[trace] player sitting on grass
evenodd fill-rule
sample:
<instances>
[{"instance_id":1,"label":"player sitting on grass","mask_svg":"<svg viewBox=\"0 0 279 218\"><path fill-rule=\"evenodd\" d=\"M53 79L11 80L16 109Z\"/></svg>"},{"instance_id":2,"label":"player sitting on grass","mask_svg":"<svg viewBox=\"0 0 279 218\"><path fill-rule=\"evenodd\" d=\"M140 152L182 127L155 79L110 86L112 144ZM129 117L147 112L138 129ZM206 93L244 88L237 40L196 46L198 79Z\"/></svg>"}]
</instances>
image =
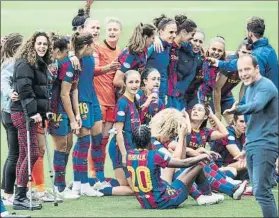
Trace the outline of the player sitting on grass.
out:
<instances>
[{"instance_id":1,"label":"player sitting on grass","mask_svg":"<svg viewBox=\"0 0 279 218\"><path fill-rule=\"evenodd\" d=\"M201 175L202 167L200 161L210 161L210 155L206 154L202 154L196 157L181 160L176 158L172 158L162 152L154 150L147 150L147 148L151 142L151 132L147 126L143 125L133 131L133 141L136 147L128 152L127 161L127 166L133 182L134 189L137 199L141 205L142 208L147 209L167 209L176 208L186 200L188 196L187 187L189 190L195 180ZM184 126L177 122L177 123L169 127L177 127L174 129L168 129L160 136L158 136L159 140L166 141L170 140L178 135L186 135L187 129L186 125ZM161 178L161 169L166 167L175 168L187 168L178 177L178 178L171 183L169 183ZM181 121L186 119L181 116Z\"/></svg>"}]
</instances>

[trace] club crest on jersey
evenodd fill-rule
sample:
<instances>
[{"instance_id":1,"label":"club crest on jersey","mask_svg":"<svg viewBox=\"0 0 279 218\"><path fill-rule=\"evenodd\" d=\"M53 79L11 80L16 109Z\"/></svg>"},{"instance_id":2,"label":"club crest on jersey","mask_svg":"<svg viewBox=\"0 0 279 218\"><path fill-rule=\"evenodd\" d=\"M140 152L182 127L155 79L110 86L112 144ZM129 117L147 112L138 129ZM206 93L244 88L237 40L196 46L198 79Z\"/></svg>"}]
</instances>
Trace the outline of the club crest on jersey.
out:
<instances>
[{"instance_id":1,"label":"club crest on jersey","mask_svg":"<svg viewBox=\"0 0 279 218\"><path fill-rule=\"evenodd\" d=\"M125 112L123 111L118 111L117 114L119 116L124 116L125 114Z\"/></svg>"},{"instance_id":2,"label":"club crest on jersey","mask_svg":"<svg viewBox=\"0 0 279 218\"><path fill-rule=\"evenodd\" d=\"M87 118L87 116L88 115L85 114L81 115L81 118L84 120L88 119Z\"/></svg>"},{"instance_id":3,"label":"club crest on jersey","mask_svg":"<svg viewBox=\"0 0 279 218\"><path fill-rule=\"evenodd\" d=\"M228 139L231 140L235 140L235 137L233 136L228 136Z\"/></svg>"},{"instance_id":4,"label":"club crest on jersey","mask_svg":"<svg viewBox=\"0 0 279 218\"><path fill-rule=\"evenodd\" d=\"M66 71L66 75L69 77L73 77L73 72L68 71L67 73Z\"/></svg>"},{"instance_id":5,"label":"club crest on jersey","mask_svg":"<svg viewBox=\"0 0 279 218\"><path fill-rule=\"evenodd\" d=\"M123 65L125 68L130 69L131 65L129 63L125 62L124 61Z\"/></svg>"}]
</instances>

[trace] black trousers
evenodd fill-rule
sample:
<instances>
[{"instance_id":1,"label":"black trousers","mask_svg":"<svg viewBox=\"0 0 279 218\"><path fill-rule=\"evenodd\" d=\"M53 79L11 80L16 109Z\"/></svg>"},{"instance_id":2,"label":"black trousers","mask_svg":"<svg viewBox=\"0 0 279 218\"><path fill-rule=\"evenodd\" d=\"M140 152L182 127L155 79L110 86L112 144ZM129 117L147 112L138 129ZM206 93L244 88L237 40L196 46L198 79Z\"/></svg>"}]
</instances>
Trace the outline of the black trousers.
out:
<instances>
[{"instance_id":1,"label":"black trousers","mask_svg":"<svg viewBox=\"0 0 279 218\"><path fill-rule=\"evenodd\" d=\"M11 114L3 111L1 112L2 118L2 123L6 131L8 148L8 156L5 162L3 170L2 183L2 189L4 189L5 193L9 194L13 194L14 190L14 186L16 177L16 165L18 160L19 154L18 136L18 132L16 128L14 126L11 119Z\"/></svg>"}]
</instances>

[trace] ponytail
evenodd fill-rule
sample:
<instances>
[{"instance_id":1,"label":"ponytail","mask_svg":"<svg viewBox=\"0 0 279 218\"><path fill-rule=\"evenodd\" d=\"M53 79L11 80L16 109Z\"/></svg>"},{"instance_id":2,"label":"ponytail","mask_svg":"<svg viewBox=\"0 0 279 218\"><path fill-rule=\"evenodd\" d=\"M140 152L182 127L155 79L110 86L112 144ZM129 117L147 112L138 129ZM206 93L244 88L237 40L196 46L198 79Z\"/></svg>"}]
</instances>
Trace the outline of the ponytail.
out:
<instances>
[{"instance_id":1,"label":"ponytail","mask_svg":"<svg viewBox=\"0 0 279 218\"><path fill-rule=\"evenodd\" d=\"M144 24L140 23L133 31L131 38L130 38L127 46L129 51L132 52L138 53L139 52L143 52L145 47L145 41L146 37L150 37L155 34L154 33L156 29L155 26L148 24Z\"/></svg>"}]
</instances>

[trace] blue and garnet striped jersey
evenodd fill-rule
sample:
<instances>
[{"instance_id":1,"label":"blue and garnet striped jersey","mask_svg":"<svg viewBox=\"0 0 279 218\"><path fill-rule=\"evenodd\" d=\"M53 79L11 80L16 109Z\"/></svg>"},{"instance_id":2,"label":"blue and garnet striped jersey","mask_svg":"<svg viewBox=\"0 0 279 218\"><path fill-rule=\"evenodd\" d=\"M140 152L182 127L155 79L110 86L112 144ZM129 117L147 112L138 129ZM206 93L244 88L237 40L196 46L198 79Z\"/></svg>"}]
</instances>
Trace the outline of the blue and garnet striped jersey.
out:
<instances>
[{"instance_id":1,"label":"blue and garnet striped jersey","mask_svg":"<svg viewBox=\"0 0 279 218\"><path fill-rule=\"evenodd\" d=\"M118 99L116 107L114 112L114 116L115 122L120 122L124 123L123 129L124 133L123 133L125 144L126 150L128 150L133 147L132 146L132 134L131 134L133 130L140 126L140 120L139 113L136 107L135 102L129 99L125 96L123 96Z\"/></svg>"},{"instance_id":2,"label":"blue and garnet striped jersey","mask_svg":"<svg viewBox=\"0 0 279 218\"><path fill-rule=\"evenodd\" d=\"M211 135L213 131L213 130L210 129L205 127L206 128L198 129L200 130L193 129L189 135L187 135L186 139L187 147L189 147L195 150L199 148L200 147L204 147L206 146L206 142L209 142L210 140Z\"/></svg>"},{"instance_id":3,"label":"blue and garnet striped jersey","mask_svg":"<svg viewBox=\"0 0 279 218\"><path fill-rule=\"evenodd\" d=\"M159 207L161 203L165 203L166 200L165 197L171 197L171 195L167 195L169 186L168 183L161 179L161 168L166 168L171 158L167 155L155 150L150 151L146 149L142 150L134 149L136 150L130 150L127 155L127 167L133 182L134 189L137 199L143 208L150 209Z\"/></svg>"},{"instance_id":4,"label":"blue and garnet striped jersey","mask_svg":"<svg viewBox=\"0 0 279 218\"><path fill-rule=\"evenodd\" d=\"M241 79L239 77L238 71L229 72L225 71L222 71L220 72L226 76L227 76L227 80L223 86L221 92L221 94L222 98L230 96L232 96L232 92L231 92L234 87L235 87L240 83ZM235 55L231 55L227 57L227 58L228 61L232 60L237 59L237 56Z\"/></svg>"},{"instance_id":5,"label":"blue and garnet striped jersey","mask_svg":"<svg viewBox=\"0 0 279 218\"><path fill-rule=\"evenodd\" d=\"M148 50L145 48L143 52L137 52L139 53L131 52L126 48L121 52L121 53L118 58L118 60L121 65L120 71L121 71L124 73L129 70L136 70L140 73L142 73L144 70L146 66L148 53Z\"/></svg>"},{"instance_id":6,"label":"blue and garnet striped jersey","mask_svg":"<svg viewBox=\"0 0 279 218\"><path fill-rule=\"evenodd\" d=\"M238 147L241 152L245 143L245 139L246 139L245 133L241 134L238 138L234 127L230 125L230 126L227 127L229 134L228 136L220 140L215 140L210 142L210 146L212 151L214 151L218 153L222 156L220 159L218 159L215 161L218 166L226 166L232 163L237 161L235 160L234 160L232 155L229 152L226 147L228 145L234 144Z\"/></svg>"},{"instance_id":7,"label":"blue and garnet striped jersey","mask_svg":"<svg viewBox=\"0 0 279 218\"><path fill-rule=\"evenodd\" d=\"M216 67L212 66L207 62L209 61L204 61L203 65L202 66L203 81L198 90L200 103L208 103L211 101L213 94L213 89L215 88L216 84L216 80L218 72L218 70Z\"/></svg>"},{"instance_id":8,"label":"blue and garnet striped jersey","mask_svg":"<svg viewBox=\"0 0 279 218\"><path fill-rule=\"evenodd\" d=\"M61 85L63 81L66 82L71 83L72 85L70 93L71 96L73 90L78 86L80 72L79 71L75 71L73 67L69 58L70 57L66 57L63 61L58 61L58 73L57 78L53 84L52 91L51 105L51 109L53 113L65 113L64 107L60 96L61 90Z\"/></svg>"},{"instance_id":9,"label":"blue and garnet striped jersey","mask_svg":"<svg viewBox=\"0 0 279 218\"><path fill-rule=\"evenodd\" d=\"M78 86L79 101L92 103L92 97L94 93L94 89L93 82L94 72L95 64L93 55L89 55L91 56L86 56L81 59L81 66L82 70L80 74L80 78Z\"/></svg>"},{"instance_id":10,"label":"blue and garnet striped jersey","mask_svg":"<svg viewBox=\"0 0 279 218\"><path fill-rule=\"evenodd\" d=\"M177 67L179 56L179 51L181 46L179 45L174 41L170 49L170 62L168 68L168 92L168 96L171 96L178 97L179 93L176 90L176 86L178 79L177 71Z\"/></svg>"},{"instance_id":11,"label":"blue and garnet striped jersey","mask_svg":"<svg viewBox=\"0 0 279 218\"><path fill-rule=\"evenodd\" d=\"M157 113L165 108L165 107L161 99L158 99L158 103L153 103L152 101L148 107L144 109L142 108L140 111L140 116L141 124L143 124L148 125L152 117ZM137 94L138 102L139 100L139 105L142 106L146 101L148 97L144 92L143 90L139 90Z\"/></svg>"}]
</instances>

